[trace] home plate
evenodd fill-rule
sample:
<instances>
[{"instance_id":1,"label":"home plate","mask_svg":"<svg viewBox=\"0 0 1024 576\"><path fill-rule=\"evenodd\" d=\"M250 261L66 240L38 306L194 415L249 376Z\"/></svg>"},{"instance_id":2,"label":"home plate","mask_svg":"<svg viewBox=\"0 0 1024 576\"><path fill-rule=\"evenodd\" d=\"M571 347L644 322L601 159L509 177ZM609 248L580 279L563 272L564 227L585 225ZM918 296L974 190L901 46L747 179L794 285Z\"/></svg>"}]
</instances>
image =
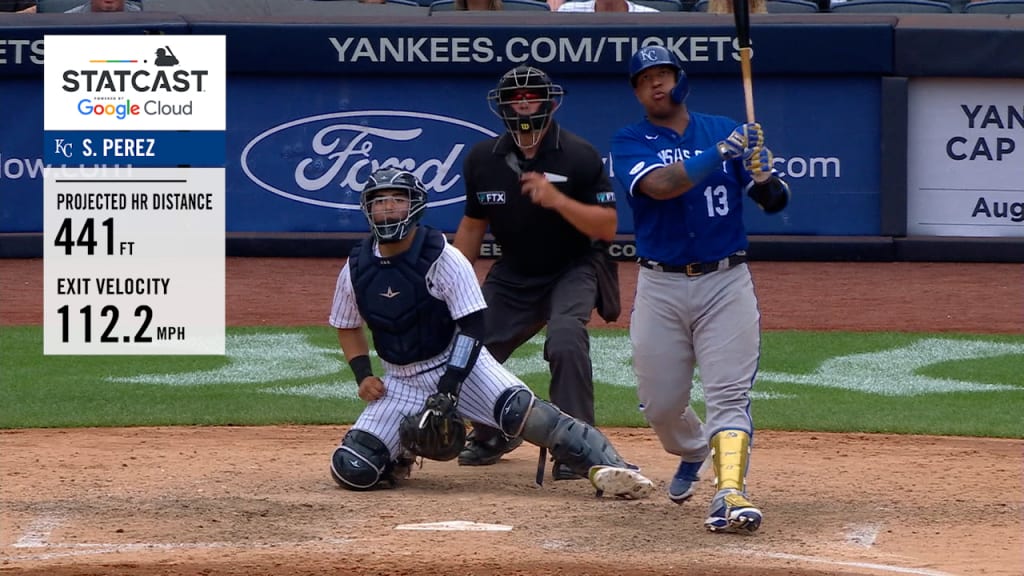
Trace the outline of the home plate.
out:
<instances>
[{"instance_id":1,"label":"home plate","mask_svg":"<svg viewBox=\"0 0 1024 576\"><path fill-rule=\"evenodd\" d=\"M396 530L416 530L439 531L508 531L512 530L512 526L499 524L494 524L480 523L468 521L444 521L440 522L413 524L403 524L395 527Z\"/></svg>"}]
</instances>

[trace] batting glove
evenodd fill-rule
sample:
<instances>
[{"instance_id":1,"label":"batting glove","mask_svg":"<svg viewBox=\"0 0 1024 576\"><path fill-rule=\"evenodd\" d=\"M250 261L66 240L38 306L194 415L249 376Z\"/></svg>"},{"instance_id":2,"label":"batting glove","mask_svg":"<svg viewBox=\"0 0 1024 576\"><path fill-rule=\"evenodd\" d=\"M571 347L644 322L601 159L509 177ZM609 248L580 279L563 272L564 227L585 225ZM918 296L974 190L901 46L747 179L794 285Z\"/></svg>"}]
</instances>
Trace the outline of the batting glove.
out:
<instances>
[{"instance_id":1,"label":"batting glove","mask_svg":"<svg viewBox=\"0 0 1024 576\"><path fill-rule=\"evenodd\" d=\"M727 139L718 143L717 147L720 155L723 160L731 160L745 154L748 150L758 146L763 146L764 138L763 131L759 123L753 122L741 125L734 130Z\"/></svg>"},{"instance_id":2,"label":"batting glove","mask_svg":"<svg viewBox=\"0 0 1024 576\"><path fill-rule=\"evenodd\" d=\"M768 181L772 175L774 157L771 151L767 147L757 146L750 149L744 156L743 164L745 169L750 173L754 182L760 184Z\"/></svg>"}]
</instances>

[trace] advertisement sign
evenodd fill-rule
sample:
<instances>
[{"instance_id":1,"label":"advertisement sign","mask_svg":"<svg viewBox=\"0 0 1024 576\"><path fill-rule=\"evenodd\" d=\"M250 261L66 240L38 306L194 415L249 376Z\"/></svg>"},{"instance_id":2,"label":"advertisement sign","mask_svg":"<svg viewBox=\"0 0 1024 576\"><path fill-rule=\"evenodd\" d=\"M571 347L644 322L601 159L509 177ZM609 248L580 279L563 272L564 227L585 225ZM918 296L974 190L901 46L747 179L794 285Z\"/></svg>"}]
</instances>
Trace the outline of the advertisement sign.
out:
<instances>
[{"instance_id":1,"label":"advertisement sign","mask_svg":"<svg viewBox=\"0 0 1024 576\"><path fill-rule=\"evenodd\" d=\"M365 221L358 209L358 196L369 173L379 166L400 166L415 172L424 180L431 202L425 221L445 231L455 231L463 210L462 164L472 145L505 131L499 119L490 112L485 97L493 82L477 79L439 77L434 79L322 78L278 79L273 83L241 78L230 82L231 93L250 96L229 105L228 158L238 157L238 167L228 166L229 230L243 232L365 232ZM758 111L776 158L776 168L792 186L795 198L784 213L768 217L748 202L745 217L751 234L871 235L879 233L878 82L860 78L824 82L798 78L766 79L758 84ZM568 92L554 118L563 126L590 141L604 158L611 177L616 167L606 162L613 132L643 117L625 76L612 79L555 78ZM742 117L743 96L739 79L695 78L689 104L702 112ZM619 233L633 232L632 216L626 201L619 201ZM818 123L828 123L830 131L819 130ZM386 108L378 106L383 100L393 104ZM396 98L382 98L389 93L401 94Z\"/></svg>"},{"instance_id":2,"label":"advertisement sign","mask_svg":"<svg viewBox=\"0 0 1024 576\"><path fill-rule=\"evenodd\" d=\"M410 168L426 180L432 203L425 222L446 231L454 231L462 214L462 163L471 146L504 130L487 106L486 95L501 74L492 78L471 76L404 77L322 76L229 76L225 124L227 228L228 233L366 232L366 222L356 206L363 183L373 168L386 164ZM764 215L749 201L743 213L751 235L875 235L879 234L880 84L876 77L758 77L755 95L758 113L779 171L791 185L794 200L782 214ZM26 77L0 82L0 97L23 104L0 110L0 131L20 136L0 141L0 232L37 232L42 230L42 176L47 166L78 165L81 157L54 156L55 148L42 146L42 86ZM624 73L613 76L552 76L569 92L555 116L562 126L589 140L606 159L614 131L643 117ZM738 74L728 77L691 75L690 108L739 120L743 117L743 87ZM632 234L632 216L625 201L619 201L619 233ZM124 157L111 157L112 163L124 163ZM76 115L77 100L70 103ZM80 116L90 122L100 118Z\"/></svg>"},{"instance_id":3,"label":"advertisement sign","mask_svg":"<svg viewBox=\"0 0 1024 576\"><path fill-rule=\"evenodd\" d=\"M516 23L495 19L482 26L467 24L440 24L421 17L394 17L385 22L364 20L359 22L204 22L199 14L189 14L187 23L154 11L133 15L133 30L126 28L120 19L98 15L89 22L90 33L109 34L124 33L226 35L229 73L264 74L426 75L498 74L520 63L533 63L556 75L620 74L637 48L654 45L665 46L677 56L690 74L734 75L739 62L734 24L728 19L685 19L685 14L671 14L639 24L628 18L584 25L567 17L555 27L549 14L515 13ZM813 26L794 22L759 23L753 59L756 74L800 74L824 71L838 76L892 74L894 42L892 21L837 22ZM0 32L0 76L31 73L41 65L47 51L41 39L46 29L19 25ZM794 41L803 47L800 58L792 58ZM66 23L52 33L67 31Z\"/></svg>"},{"instance_id":4,"label":"advertisement sign","mask_svg":"<svg viewBox=\"0 0 1024 576\"><path fill-rule=\"evenodd\" d=\"M908 182L907 231L911 236L1024 237L1024 79L961 79L921 78L911 80L909 87Z\"/></svg>"}]
</instances>

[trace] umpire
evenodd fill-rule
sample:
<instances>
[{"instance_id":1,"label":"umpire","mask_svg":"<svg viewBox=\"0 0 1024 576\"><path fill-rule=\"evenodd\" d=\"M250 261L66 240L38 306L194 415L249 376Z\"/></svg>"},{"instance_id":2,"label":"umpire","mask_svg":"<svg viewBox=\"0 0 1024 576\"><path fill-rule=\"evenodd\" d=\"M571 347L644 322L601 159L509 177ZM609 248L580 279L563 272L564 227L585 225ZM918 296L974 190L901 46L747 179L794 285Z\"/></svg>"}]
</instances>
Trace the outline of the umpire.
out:
<instances>
[{"instance_id":1,"label":"umpire","mask_svg":"<svg viewBox=\"0 0 1024 576\"><path fill-rule=\"evenodd\" d=\"M481 287L487 303L485 345L498 362L504 362L515 350L547 326L544 354L551 370L550 400L566 413L590 424L595 424L593 382L587 326L598 299L598 267L604 259L594 241L612 241L617 229L615 196L598 151L588 142L558 125L553 118L565 91L537 67L519 66L505 73L487 97L491 110L501 118L508 132L475 145L464 162L466 196L465 211L453 243L472 262L476 261L488 226L502 251ZM521 440L508 440L497 430L476 423L459 458L460 465L490 465L518 446ZM551 474L555 480L580 479L565 464L555 461Z\"/></svg>"}]
</instances>

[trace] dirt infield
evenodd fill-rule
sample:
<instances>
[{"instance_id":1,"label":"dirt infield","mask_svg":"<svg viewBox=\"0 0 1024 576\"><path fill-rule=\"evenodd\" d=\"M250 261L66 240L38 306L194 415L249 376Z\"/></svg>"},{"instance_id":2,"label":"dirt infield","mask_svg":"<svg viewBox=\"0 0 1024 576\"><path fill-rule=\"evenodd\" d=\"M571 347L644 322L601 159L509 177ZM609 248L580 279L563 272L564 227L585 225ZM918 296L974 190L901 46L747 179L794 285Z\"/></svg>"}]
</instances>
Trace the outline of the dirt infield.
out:
<instances>
[{"instance_id":1,"label":"dirt infield","mask_svg":"<svg viewBox=\"0 0 1024 576\"><path fill-rule=\"evenodd\" d=\"M76 575L353 574L420 576L456 574L495 575L809 575L813 574L1014 575L1024 574L1024 491L1021 440L760 431L750 474L751 496L766 513L764 528L752 537L706 534L700 526L713 487L703 481L694 502L677 507L661 495L640 503L595 498L585 482L533 484L537 451L522 447L494 468L476 469L429 461L399 490L355 494L337 489L327 475L327 461L343 427L255 427L22 430L0 432L0 574ZM876 330L1020 333L1024 322L1024 265L869 263L752 263L765 329ZM304 325L324 323L340 259L228 259L228 322L232 325ZM0 260L0 325L42 323L42 260ZM663 487L676 465L647 429L607 430L621 451ZM510 526L508 531L406 531L396 525L462 520ZM622 267L624 310L628 311L637 268Z\"/></svg>"}]
</instances>

